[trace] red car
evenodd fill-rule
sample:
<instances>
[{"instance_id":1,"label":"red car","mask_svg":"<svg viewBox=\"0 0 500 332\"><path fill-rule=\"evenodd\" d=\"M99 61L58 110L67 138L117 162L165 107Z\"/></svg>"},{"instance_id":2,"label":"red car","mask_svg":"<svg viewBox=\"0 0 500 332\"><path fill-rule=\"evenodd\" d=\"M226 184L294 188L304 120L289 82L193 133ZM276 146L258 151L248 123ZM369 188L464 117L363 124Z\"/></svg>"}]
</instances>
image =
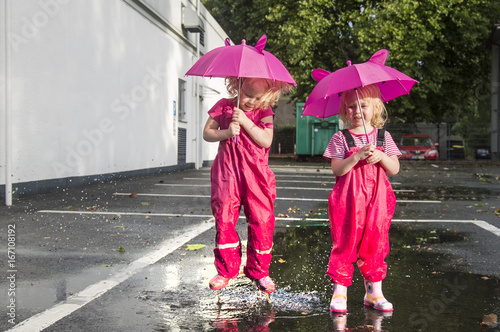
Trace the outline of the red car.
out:
<instances>
[{"instance_id":1,"label":"red car","mask_svg":"<svg viewBox=\"0 0 500 332\"><path fill-rule=\"evenodd\" d=\"M438 143L434 143L430 137L426 135L403 135L398 145L402 155L399 159L433 160L437 160L439 156L438 150L437 149Z\"/></svg>"}]
</instances>

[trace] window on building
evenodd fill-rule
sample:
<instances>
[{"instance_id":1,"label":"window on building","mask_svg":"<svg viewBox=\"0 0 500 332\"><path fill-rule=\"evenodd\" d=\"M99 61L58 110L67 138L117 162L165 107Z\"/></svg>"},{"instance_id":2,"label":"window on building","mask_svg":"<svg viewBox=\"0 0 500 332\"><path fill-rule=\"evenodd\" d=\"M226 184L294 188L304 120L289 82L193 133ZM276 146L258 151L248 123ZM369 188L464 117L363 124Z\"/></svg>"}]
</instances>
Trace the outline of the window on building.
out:
<instances>
[{"instance_id":1,"label":"window on building","mask_svg":"<svg viewBox=\"0 0 500 332\"><path fill-rule=\"evenodd\" d=\"M183 122L187 122L186 109L185 100L187 99L185 98L186 92L186 82L183 80L179 79L178 88L178 117L179 121Z\"/></svg>"}]
</instances>

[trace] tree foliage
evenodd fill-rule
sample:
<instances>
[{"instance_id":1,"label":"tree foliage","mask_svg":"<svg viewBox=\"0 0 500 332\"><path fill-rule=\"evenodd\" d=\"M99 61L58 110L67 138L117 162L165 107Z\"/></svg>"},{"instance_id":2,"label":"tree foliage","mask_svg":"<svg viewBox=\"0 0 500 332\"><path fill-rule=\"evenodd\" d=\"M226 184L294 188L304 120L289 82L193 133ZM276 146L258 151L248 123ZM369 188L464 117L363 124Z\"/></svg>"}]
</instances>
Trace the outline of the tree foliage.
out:
<instances>
[{"instance_id":1,"label":"tree foliage","mask_svg":"<svg viewBox=\"0 0 500 332\"><path fill-rule=\"evenodd\" d=\"M276 55L290 71L299 85L292 95L296 101L305 101L316 83L311 77L311 71L317 67L333 71L346 65L347 60L358 63L367 61L377 50L384 48L389 50L389 57L386 64L397 69L418 80L410 94L391 101L388 106L393 121L415 122L419 121L436 123L446 120L477 116L479 102L490 90L491 54L488 44L490 33L494 23L500 19L500 9L498 0L387 0L383 1L353 0L203 0L204 4L236 44L244 38L248 44L255 43L264 32L268 38L266 49Z\"/></svg>"}]
</instances>

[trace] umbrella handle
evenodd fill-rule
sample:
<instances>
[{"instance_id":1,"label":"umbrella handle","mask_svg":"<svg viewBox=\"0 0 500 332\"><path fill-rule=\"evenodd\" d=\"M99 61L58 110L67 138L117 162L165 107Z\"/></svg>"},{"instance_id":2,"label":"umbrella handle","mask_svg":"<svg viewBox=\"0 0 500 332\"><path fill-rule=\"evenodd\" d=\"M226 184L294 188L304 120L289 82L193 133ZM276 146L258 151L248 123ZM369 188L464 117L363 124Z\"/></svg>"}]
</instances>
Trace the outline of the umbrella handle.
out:
<instances>
[{"instance_id":1,"label":"umbrella handle","mask_svg":"<svg viewBox=\"0 0 500 332\"><path fill-rule=\"evenodd\" d=\"M239 85L237 98L237 102L236 107L240 108L239 107L240 98L241 88L241 80L243 79L239 78L238 81L239 79Z\"/></svg>"},{"instance_id":2,"label":"umbrella handle","mask_svg":"<svg viewBox=\"0 0 500 332\"><path fill-rule=\"evenodd\" d=\"M359 96L357 89L353 89L355 90L357 99L358 105L360 112L362 120L365 133L366 138L368 143L366 144L369 144L369 138L367 132L365 121L360 101Z\"/></svg>"},{"instance_id":3,"label":"umbrella handle","mask_svg":"<svg viewBox=\"0 0 500 332\"><path fill-rule=\"evenodd\" d=\"M237 102L236 107L239 107L240 96L241 90L241 82L242 80L240 76L239 81L239 86L238 91ZM235 136L233 139L234 143L237 144L239 139L238 140L238 136Z\"/></svg>"}]
</instances>

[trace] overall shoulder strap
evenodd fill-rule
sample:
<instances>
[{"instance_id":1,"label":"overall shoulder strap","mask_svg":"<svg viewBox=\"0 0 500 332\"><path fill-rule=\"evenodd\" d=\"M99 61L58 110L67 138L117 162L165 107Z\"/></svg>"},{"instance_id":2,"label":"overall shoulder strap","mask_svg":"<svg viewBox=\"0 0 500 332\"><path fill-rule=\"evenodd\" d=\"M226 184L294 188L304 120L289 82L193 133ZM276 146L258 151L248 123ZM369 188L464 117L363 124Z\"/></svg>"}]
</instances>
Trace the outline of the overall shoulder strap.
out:
<instances>
[{"instance_id":1,"label":"overall shoulder strap","mask_svg":"<svg viewBox=\"0 0 500 332\"><path fill-rule=\"evenodd\" d=\"M377 146L383 147L384 146L385 136L385 128L381 128L383 129L378 129Z\"/></svg>"},{"instance_id":2,"label":"overall shoulder strap","mask_svg":"<svg viewBox=\"0 0 500 332\"><path fill-rule=\"evenodd\" d=\"M343 129L342 132L346 139L349 149L355 147L354 139L351 134L348 130L349 129Z\"/></svg>"}]
</instances>

